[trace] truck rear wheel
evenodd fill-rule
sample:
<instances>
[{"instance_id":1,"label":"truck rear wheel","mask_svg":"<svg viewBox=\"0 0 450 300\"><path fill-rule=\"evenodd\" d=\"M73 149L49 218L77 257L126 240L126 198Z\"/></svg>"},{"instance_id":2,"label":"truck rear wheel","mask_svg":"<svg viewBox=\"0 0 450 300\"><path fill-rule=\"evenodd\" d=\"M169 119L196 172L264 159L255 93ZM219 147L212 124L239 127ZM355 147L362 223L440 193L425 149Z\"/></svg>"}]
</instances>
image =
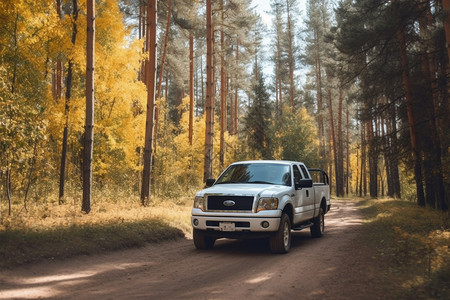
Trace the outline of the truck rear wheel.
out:
<instances>
[{"instance_id":1,"label":"truck rear wheel","mask_svg":"<svg viewBox=\"0 0 450 300\"><path fill-rule=\"evenodd\" d=\"M210 249L214 248L215 238L207 236L202 232L196 229L194 229L193 232L193 238L194 244L197 249L203 249L201 250Z\"/></svg>"},{"instance_id":2,"label":"truck rear wheel","mask_svg":"<svg viewBox=\"0 0 450 300\"><path fill-rule=\"evenodd\" d=\"M287 214L283 213L281 219L280 226L276 234L271 237L269 241L270 245L270 249L272 253L279 253L281 254L289 252L291 243L291 223L290 219Z\"/></svg>"},{"instance_id":3,"label":"truck rear wheel","mask_svg":"<svg viewBox=\"0 0 450 300\"><path fill-rule=\"evenodd\" d=\"M321 237L323 234L325 228L324 219L324 212L322 208L320 208L319 213L319 215L313 219L313 226L310 227L311 236L314 237Z\"/></svg>"}]
</instances>

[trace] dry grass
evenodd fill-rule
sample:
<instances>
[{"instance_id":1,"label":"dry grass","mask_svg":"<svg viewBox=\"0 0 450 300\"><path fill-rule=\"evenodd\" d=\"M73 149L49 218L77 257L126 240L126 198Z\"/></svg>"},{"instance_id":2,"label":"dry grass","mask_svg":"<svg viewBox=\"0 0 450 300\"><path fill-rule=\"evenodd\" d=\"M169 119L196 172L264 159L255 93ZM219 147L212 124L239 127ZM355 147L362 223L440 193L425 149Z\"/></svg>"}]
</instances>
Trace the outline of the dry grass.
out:
<instances>
[{"instance_id":1,"label":"dry grass","mask_svg":"<svg viewBox=\"0 0 450 300\"><path fill-rule=\"evenodd\" d=\"M190 235L190 213L191 205L188 200L175 202L171 201L154 201L148 208L140 205L139 199L123 199L119 202L107 198L103 198L96 203L92 203L92 211L88 214L82 213L80 204L73 201L60 205L56 203L28 203L26 210L23 205L14 205L11 216L7 216L3 209L0 224L0 267L9 267L20 264L45 259L63 258L81 254L90 254L131 247L143 246L147 243L151 243L184 237Z\"/></svg>"},{"instance_id":2,"label":"dry grass","mask_svg":"<svg viewBox=\"0 0 450 300\"><path fill-rule=\"evenodd\" d=\"M378 256L388 261L388 274L395 277L401 285L401 293L405 298L448 299L450 292L450 237L449 216L448 212L419 207L414 203L397 200L385 199L387 200L365 200L358 203L367 216L366 223L365 243L376 249Z\"/></svg>"}]
</instances>

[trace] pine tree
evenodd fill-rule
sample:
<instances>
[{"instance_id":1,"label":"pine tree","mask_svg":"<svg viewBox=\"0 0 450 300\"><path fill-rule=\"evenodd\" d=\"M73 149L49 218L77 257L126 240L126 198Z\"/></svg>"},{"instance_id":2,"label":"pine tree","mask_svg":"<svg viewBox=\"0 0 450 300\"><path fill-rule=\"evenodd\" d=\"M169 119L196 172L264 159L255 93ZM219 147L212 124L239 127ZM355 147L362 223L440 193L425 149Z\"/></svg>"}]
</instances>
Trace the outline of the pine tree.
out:
<instances>
[{"instance_id":1,"label":"pine tree","mask_svg":"<svg viewBox=\"0 0 450 300\"><path fill-rule=\"evenodd\" d=\"M271 121L271 111L270 98L266 88L263 75L260 68L256 65L255 69L255 73L258 74L256 83L254 84L252 92L252 101L248 109L248 112L245 119L245 123L248 143L249 148L260 157L263 159L268 159L273 157L271 149L272 143L269 132L269 128Z\"/></svg>"},{"instance_id":2,"label":"pine tree","mask_svg":"<svg viewBox=\"0 0 450 300\"><path fill-rule=\"evenodd\" d=\"M147 108L145 132L144 163L141 192L141 202L144 206L149 204L151 192L151 178L153 154L153 142L154 136L153 134L155 118L155 111L156 65L156 45L157 47L156 38L157 14L157 0L148 1L147 7L148 25L147 32L148 30L148 40L147 40L149 52L149 59L146 70L147 88Z\"/></svg>"},{"instance_id":3,"label":"pine tree","mask_svg":"<svg viewBox=\"0 0 450 300\"><path fill-rule=\"evenodd\" d=\"M87 0L87 40L86 51L87 55L86 60L86 110L83 155L83 188L82 211L89 214L91 207L92 170L93 145L94 139L94 72L95 33L95 0Z\"/></svg>"}]
</instances>

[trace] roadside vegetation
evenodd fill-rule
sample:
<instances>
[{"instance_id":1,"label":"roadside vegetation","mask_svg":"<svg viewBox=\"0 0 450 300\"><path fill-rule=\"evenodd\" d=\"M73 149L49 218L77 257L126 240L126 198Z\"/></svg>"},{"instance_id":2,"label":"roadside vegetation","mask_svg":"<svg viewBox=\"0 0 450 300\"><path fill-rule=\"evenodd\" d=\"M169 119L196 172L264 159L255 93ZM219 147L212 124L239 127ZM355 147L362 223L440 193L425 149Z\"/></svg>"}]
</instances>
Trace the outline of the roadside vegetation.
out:
<instances>
[{"instance_id":1,"label":"roadside vegetation","mask_svg":"<svg viewBox=\"0 0 450 300\"><path fill-rule=\"evenodd\" d=\"M78 255L89 255L109 251L144 246L148 243L155 243L182 238L190 232L190 202L161 201L157 200L147 207L143 207L137 197L135 199L129 198L124 198L119 202L105 198L98 200L89 214L81 213L78 203L68 203L60 205L56 202L36 205L29 203L26 210L20 205L13 205L14 212L11 217L3 214L0 219L0 269L13 267L22 264L48 259L62 259Z\"/></svg>"},{"instance_id":2,"label":"roadside vegetation","mask_svg":"<svg viewBox=\"0 0 450 300\"><path fill-rule=\"evenodd\" d=\"M384 200L358 200L357 204L365 215L365 225L361 243L374 251L372 258L383 268L384 274L379 276L387 276L390 283L398 286L398 292L401 297L407 299L449 299L450 291L450 221L448 212L439 211L428 208L421 208L412 202L388 199Z\"/></svg>"}]
</instances>

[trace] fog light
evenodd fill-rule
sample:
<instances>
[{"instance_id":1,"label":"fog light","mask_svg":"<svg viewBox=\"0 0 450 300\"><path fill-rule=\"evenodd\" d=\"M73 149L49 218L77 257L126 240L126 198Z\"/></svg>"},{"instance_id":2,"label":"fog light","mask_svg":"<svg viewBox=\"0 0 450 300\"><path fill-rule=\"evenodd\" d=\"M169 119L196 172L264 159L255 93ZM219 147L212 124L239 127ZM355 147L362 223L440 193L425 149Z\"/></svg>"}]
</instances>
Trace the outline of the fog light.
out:
<instances>
[{"instance_id":1,"label":"fog light","mask_svg":"<svg viewBox=\"0 0 450 300\"><path fill-rule=\"evenodd\" d=\"M262 223L261 221L261 226L264 228L268 228L269 226L269 222L267 221L263 221Z\"/></svg>"},{"instance_id":2,"label":"fog light","mask_svg":"<svg viewBox=\"0 0 450 300\"><path fill-rule=\"evenodd\" d=\"M199 224L199 220L198 219L194 219L193 222L194 226L198 226Z\"/></svg>"}]
</instances>

